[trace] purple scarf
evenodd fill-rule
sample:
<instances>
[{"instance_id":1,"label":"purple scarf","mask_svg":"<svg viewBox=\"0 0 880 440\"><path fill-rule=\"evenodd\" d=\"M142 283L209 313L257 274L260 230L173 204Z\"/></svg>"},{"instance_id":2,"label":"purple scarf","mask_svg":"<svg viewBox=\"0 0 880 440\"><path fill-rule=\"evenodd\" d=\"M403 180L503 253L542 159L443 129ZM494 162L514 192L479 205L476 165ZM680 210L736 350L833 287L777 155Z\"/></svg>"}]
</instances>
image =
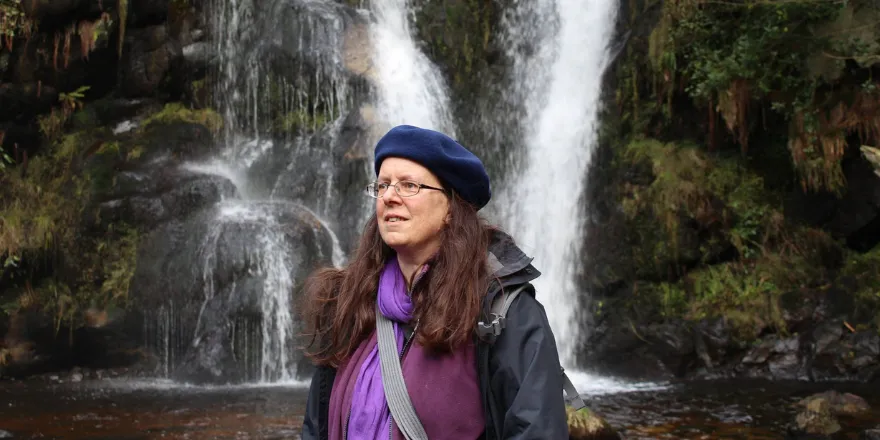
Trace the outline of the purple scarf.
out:
<instances>
[{"instance_id":1,"label":"purple scarf","mask_svg":"<svg viewBox=\"0 0 880 440\"><path fill-rule=\"evenodd\" d=\"M353 440L386 438L391 427L392 420L385 396L382 381L378 345L377 343L367 355L361 366L353 392L347 438ZM380 275L377 298L380 312L393 321L398 353L403 349L404 332L398 323L408 323L412 317L413 304L407 290L405 281L396 257L391 256Z\"/></svg>"}]
</instances>

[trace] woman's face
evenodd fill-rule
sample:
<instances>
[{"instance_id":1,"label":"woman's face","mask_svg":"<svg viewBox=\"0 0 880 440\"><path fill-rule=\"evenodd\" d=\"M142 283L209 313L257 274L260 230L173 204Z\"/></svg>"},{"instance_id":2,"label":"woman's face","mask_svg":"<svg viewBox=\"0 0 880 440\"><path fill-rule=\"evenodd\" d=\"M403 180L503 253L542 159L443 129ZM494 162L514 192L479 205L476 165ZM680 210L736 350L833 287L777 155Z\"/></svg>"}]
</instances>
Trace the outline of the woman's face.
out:
<instances>
[{"instance_id":1,"label":"woman's face","mask_svg":"<svg viewBox=\"0 0 880 440\"><path fill-rule=\"evenodd\" d=\"M427 258L439 249L441 240L441 232L448 218L449 202L445 192L421 187L416 195L406 197L402 196L390 186L376 201L377 220L380 234L384 242L398 253L405 253L421 258ZM408 159L390 157L383 161L379 171L377 182L393 185L403 181L426 185L436 188L442 188L438 178L425 167ZM405 194L404 184L398 187Z\"/></svg>"}]
</instances>

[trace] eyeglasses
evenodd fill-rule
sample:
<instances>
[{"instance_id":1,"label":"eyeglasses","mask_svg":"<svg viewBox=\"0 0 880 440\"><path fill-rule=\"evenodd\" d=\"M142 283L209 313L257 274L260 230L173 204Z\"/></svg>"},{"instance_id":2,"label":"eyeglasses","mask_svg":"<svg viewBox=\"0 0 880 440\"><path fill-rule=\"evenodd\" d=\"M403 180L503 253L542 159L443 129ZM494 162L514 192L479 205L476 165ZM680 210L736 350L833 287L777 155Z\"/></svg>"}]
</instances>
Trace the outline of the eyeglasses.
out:
<instances>
[{"instance_id":1,"label":"eyeglasses","mask_svg":"<svg viewBox=\"0 0 880 440\"><path fill-rule=\"evenodd\" d=\"M393 185L386 183L373 182L368 185L366 189L366 194L371 197L376 198L383 197L389 187L394 187L395 191L402 197L409 197L414 196L419 193L422 188L445 192L444 189L434 187L410 181L404 180L405 181L400 181Z\"/></svg>"}]
</instances>

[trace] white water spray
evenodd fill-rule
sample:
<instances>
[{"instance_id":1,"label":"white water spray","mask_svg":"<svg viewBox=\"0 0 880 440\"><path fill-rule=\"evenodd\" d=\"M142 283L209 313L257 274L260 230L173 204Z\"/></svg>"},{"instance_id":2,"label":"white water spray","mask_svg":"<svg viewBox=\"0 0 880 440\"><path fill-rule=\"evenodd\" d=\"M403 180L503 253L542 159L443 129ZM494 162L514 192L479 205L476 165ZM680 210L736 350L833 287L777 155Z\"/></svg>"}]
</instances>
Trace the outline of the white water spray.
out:
<instances>
[{"instance_id":1,"label":"white water spray","mask_svg":"<svg viewBox=\"0 0 880 440\"><path fill-rule=\"evenodd\" d=\"M449 101L447 88L439 71L417 47L411 34L406 0L372 0L371 6L375 17L375 22L371 28L371 40L373 48L373 62L376 68L377 106L380 119L389 126L408 124L443 132L451 136L455 136L455 129L449 111Z\"/></svg>"},{"instance_id":2,"label":"white water spray","mask_svg":"<svg viewBox=\"0 0 880 440\"><path fill-rule=\"evenodd\" d=\"M162 306L153 322L145 323L162 350L164 376L169 376L180 354L204 342L203 336L217 329L217 311L205 312L209 304L215 304L223 292L239 295L234 278L227 287L213 285L223 252L229 253L228 234L243 234L235 249L244 253L248 277L261 281L256 305L261 315L258 324L240 319L229 323L233 332L232 355L243 360L248 378L262 383L295 384L298 353L293 348L295 325L292 295L298 281L293 275L299 259L286 236L290 231L286 215L300 208L312 214L315 237L329 231L333 254L317 249L317 257L341 266L345 257L327 215L334 211L329 201L338 199L333 182L337 172L329 158L343 119L350 108L349 80L341 71L341 51L344 20L333 1L305 2L237 0L210 0L207 10L218 62L211 71L215 105L221 112L224 124L215 156L202 162L182 164L181 170L195 174L208 174L229 180L236 187L236 196L222 200L207 227L194 265L201 267L204 297L191 341L176 341L182 333L175 319L179 314L172 302ZM282 176L300 176L314 155L321 171L304 183L321 180L323 194L286 198L275 195L276 184L260 180L280 160L288 161ZM319 139L317 121L333 121ZM277 65L307 56L311 62ZM283 126L291 132L284 139L276 132ZM303 182L295 180L292 186L303 186ZM295 24L284 18L294 16Z\"/></svg>"},{"instance_id":3,"label":"white water spray","mask_svg":"<svg viewBox=\"0 0 880 440\"><path fill-rule=\"evenodd\" d=\"M543 274L535 283L556 337L562 363L570 372L578 366L574 355L579 336L576 312L579 308L579 296L586 294L577 290L575 277L581 254L583 224L581 208L583 190L595 142L596 121L602 77L610 60L609 43L613 33L617 6L617 0L537 0L519 2L506 18L508 30L508 54L514 58L513 92L523 105L524 157L507 194L511 208L506 217L511 229L526 251L535 257L534 263ZM617 382L574 372L575 379L582 392L594 393L611 388L619 388Z\"/></svg>"}]
</instances>

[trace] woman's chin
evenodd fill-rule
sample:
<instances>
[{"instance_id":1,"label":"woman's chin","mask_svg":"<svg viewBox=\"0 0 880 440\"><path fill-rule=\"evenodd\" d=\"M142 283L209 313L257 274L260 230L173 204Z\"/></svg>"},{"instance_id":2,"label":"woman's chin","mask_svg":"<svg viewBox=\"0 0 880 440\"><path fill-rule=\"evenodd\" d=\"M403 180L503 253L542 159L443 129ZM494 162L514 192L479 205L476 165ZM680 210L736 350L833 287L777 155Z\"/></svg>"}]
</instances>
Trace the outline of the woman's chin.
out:
<instances>
[{"instance_id":1,"label":"woman's chin","mask_svg":"<svg viewBox=\"0 0 880 440\"><path fill-rule=\"evenodd\" d=\"M399 251L406 248L407 241L405 237L398 233L391 233L383 235L383 240L387 246L396 251Z\"/></svg>"}]
</instances>

